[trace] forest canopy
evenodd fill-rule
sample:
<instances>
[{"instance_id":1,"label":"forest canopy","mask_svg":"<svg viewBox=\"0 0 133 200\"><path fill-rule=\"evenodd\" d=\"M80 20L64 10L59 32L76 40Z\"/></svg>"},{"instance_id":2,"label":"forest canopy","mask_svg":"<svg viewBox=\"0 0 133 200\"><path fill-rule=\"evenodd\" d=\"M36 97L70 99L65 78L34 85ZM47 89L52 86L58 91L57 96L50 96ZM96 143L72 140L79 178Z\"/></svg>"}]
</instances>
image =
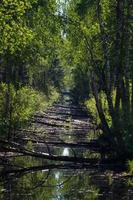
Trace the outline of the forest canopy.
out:
<instances>
[{"instance_id":1,"label":"forest canopy","mask_svg":"<svg viewBox=\"0 0 133 200\"><path fill-rule=\"evenodd\" d=\"M0 134L8 135L8 139L12 137L12 133L17 128L22 126L37 111L45 108L58 99L61 91L66 88L71 90L75 103L85 105L95 119L98 114L98 123L103 132L103 136L115 149L120 156L123 156L123 152L130 157L133 152L132 142L133 140L133 73L132 58L133 50L132 46L133 42L133 26L132 21L133 7L132 0L66 0L62 1L56 0L2 0L0 7L0 104Z\"/></svg>"}]
</instances>

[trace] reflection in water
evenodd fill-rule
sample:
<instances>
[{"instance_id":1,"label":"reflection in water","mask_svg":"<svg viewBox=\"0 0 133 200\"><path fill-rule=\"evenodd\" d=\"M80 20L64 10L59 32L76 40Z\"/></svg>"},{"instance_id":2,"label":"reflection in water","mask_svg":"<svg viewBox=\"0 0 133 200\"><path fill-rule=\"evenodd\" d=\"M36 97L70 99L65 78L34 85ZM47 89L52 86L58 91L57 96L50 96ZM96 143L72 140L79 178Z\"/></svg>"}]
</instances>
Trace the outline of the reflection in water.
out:
<instances>
[{"instance_id":1,"label":"reflection in water","mask_svg":"<svg viewBox=\"0 0 133 200\"><path fill-rule=\"evenodd\" d=\"M116 175L111 171L100 171L100 169L75 169L70 168L66 169L62 169L62 167L52 167L48 161L36 158L30 157L16 157L8 162L6 167L0 169L0 171L3 170L2 175L7 170L11 170L11 165L14 170L17 169L19 171L6 174L3 178L0 178L0 200L61 200L119 200L133 200L133 181L130 179L123 179ZM72 149L67 147L62 150L62 147L59 152L64 156L70 156ZM77 149L81 155L82 155L85 149ZM64 163L62 163L62 166L65 166ZM31 167L36 166L35 169ZM36 167L40 165L42 167Z\"/></svg>"},{"instance_id":2,"label":"reflection in water","mask_svg":"<svg viewBox=\"0 0 133 200\"><path fill-rule=\"evenodd\" d=\"M52 161L50 162L42 159L24 156L26 157L20 156L9 160L4 167L0 167L0 200L133 200L133 180L130 178L121 178L120 174L116 174L112 171L104 171L98 168L92 169L83 169L85 168L78 169L78 165L76 163L70 167L69 163L57 162L58 166ZM83 131L81 130L64 129L63 132L59 129L54 132L54 134L49 133L48 138L50 137L50 141L67 142L72 142L76 143L81 142L87 142L97 137L96 132L89 130L89 133L86 127ZM96 152L91 151L84 148L69 148L65 146L62 147L50 146L50 153L55 155L85 157L92 158L99 157ZM40 152L47 152L46 145L42 143L34 148ZM26 145L29 150L33 150L34 146L31 141ZM48 127L43 127L49 131ZM74 122L79 123L79 120Z\"/></svg>"},{"instance_id":3,"label":"reflection in water","mask_svg":"<svg viewBox=\"0 0 133 200\"><path fill-rule=\"evenodd\" d=\"M100 170L82 169L78 170L74 169L53 169L49 170L49 169L45 170L41 169L37 171L35 170L28 171L24 173L19 173L9 174L2 179L0 179L0 200L60 200L119 200L117 199L124 200L132 200L133 185L130 179L125 180L113 175L113 172L109 171L103 172L98 171ZM43 163L45 167L45 162L37 159L30 158L29 161L25 156L20 158L15 158L14 163L20 166L27 167L32 165L36 166ZM68 154L69 149L64 149ZM128 184L130 180L130 186Z\"/></svg>"},{"instance_id":4,"label":"reflection in water","mask_svg":"<svg viewBox=\"0 0 133 200\"><path fill-rule=\"evenodd\" d=\"M64 169L63 166L67 166L62 162L60 166L57 167L48 162L48 161L37 158L20 156L8 161L7 165L2 170L2 167L0 168L0 172L6 176L0 177L0 200L119 200L133 200L133 180L130 178L124 179L119 176L112 171L105 171L98 169L76 169L70 168ZM69 156L73 153L71 148L64 148L56 149L56 151L59 151L59 154L65 156ZM76 149L76 153L81 156L84 152L85 155L85 149ZM8 174L4 172L11 170L11 168L15 171ZM15 172L16 168L18 171Z\"/></svg>"},{"instance_id":5,"label":"reflection in water","mask_svg":"<svg viewBox=\"0 0 133 200\"><path fill-rule=\"evenodd\" d=\"M65 156L69 156L69 148L64 148L62 155Z\"/></svg>"},{"instance_id":6,"label":"reflection in water","mask_svg":"<svg viewBox=\"0 0 133 200\"><path fill-rule=\"evenodd\" d=\"M60 172L59 171L55 173L55 179L58 180L59 180L60 176Z\"/></svg>"}]
</instances>

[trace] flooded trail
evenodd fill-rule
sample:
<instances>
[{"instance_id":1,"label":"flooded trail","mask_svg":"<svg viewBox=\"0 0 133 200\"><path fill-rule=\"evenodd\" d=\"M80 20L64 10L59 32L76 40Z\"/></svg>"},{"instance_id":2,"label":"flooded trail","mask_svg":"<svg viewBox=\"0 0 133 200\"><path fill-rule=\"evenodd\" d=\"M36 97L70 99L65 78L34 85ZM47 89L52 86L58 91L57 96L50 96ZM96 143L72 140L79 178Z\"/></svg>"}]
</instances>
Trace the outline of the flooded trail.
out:
<instances>
[{"instance_id":1,"label":"flooded trail","mask_svg":"<svg viewBox=\"0 0 133 200\"><path fill-rule=\"evenodd\" d=\"M51 107L48 108L46 112L37 113L31 121L28 129L19 130L15 142L10 143L10 155L7 151L6 155L1 154L0 159L0 200L47 200L119 200L117 199L126 200L133 200L133 182L132 177L128 177L121 170L119 164L115 161L110 161L106 159L106 155L111 149L101 147L98 142L97 138L101 132L94 123L90 115L86 112L85 108L73 104L72 99L69 93L65 93L60 101Z\"/></svg>"}]
</instances>

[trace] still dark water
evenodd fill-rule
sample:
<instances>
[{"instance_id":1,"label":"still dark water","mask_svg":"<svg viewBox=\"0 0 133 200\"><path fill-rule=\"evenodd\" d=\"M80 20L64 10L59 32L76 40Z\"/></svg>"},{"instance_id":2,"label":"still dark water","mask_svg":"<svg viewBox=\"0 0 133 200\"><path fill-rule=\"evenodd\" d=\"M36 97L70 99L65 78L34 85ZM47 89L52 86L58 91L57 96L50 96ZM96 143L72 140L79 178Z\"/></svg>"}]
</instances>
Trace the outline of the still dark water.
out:
<instances>
[{"instance_id":1,"label":"still dark water","mask_svg":"<svg viewBox=\"0 0 133 200\"><path fill-rule=\"evenodd\" d=\"M113 165L113 169L108 169L103 166L98 166L94 167L90 165L88 168L84 166L73 163L60 161L49 161L44 159L27 156L17 156L9 159L1 158L0 163L0 200L133 200L133 179L130 177L126 177L123 172L118 169L115 170L115 162ZM80 109L73 106L70 107L70 101L65 101L65 105L57 105L53 108L50 108L45 114L43 113L34 123L34 129L41 132L40 138L44 138L45 141L52 142L62 142L69 143L87 142L98 137L94 130L89 126L90 120ZM51 144L53 145L49 145L50 153L63 156L72 156L92 158L100 158L100 153L81 147L72 148L65 146L60 146ZM29 142L24 144L26 148L43 153L49 152L45 143L33 143ZM57 123L60 125L58 128Z\"/></svg>"},{"instance_id":2,"label":"still dark water","mask_svg":"<svg viewBox=\"0 0 133 200\"><path fill-rule=\"evenodd\" d=\"M47 164L42 160L34 159L30 157L19 157L12 160L14 166L25 167L24 171L17 173L11 173L7 175L0 180L0 199L3 200L8 200L8 199L12 200L16 199L17 200L120 200L133 200L133 180L129 178L123 178L120 173L113 172L108 170L104 171L101 169L75 169L71 168L65 169L58 168L49 166L49 169L43 168ZM28 170L28 168L34 166L43 166L42 169L39 168ZM5 170L13 168L10 165L11 161ZM68 150L64 148L64 153L68 154Z\"/></svg>"}]
</instances>

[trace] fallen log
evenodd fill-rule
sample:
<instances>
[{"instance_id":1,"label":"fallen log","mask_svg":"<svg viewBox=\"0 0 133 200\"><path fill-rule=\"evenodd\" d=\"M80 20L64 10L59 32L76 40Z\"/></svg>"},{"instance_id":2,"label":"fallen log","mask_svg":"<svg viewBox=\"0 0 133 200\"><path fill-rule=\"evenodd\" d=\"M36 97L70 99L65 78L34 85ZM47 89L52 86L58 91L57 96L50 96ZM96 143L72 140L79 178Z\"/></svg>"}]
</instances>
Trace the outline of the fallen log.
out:
<instances>
[{"instance_id":1,"label":"fallen log","mask_svg":"<svg viewBox=\"0 0 133 200\"><path fill-rule=\"evenodd\" d=\"M110 148L112 147L105 147L100 145L97 140L93 140L89 142L76 142L78 143L70 142L63 142L65 141L59 142L58 141L54 142L48 141L43 139L43 138L39 140L35 139L27 138L21 138L22 141L26 142L31 141L31 142L39 145L39 144L41 145L42 144L51 146L62 147L79 148L83 148L95 151L100 153L103 152L110 152L114 150L112 149ZM20 139L18 138L15 139L19 141Z\"/></svg>"}]
</instances>

